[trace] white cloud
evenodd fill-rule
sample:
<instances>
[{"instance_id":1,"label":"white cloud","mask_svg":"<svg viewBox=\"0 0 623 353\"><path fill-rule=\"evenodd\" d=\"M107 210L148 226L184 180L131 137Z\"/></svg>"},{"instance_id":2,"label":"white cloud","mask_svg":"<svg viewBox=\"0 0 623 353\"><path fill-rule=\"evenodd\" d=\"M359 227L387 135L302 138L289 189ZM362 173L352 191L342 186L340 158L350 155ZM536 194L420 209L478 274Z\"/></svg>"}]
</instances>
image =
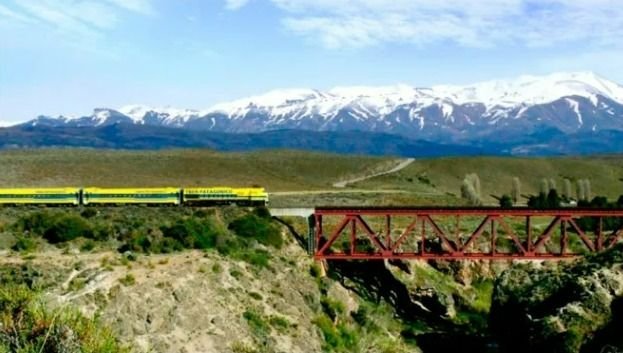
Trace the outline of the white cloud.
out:
<instances>
[{"instance_id":1,"label":"white cloud","mask_svg":"<svg viewBox=\"0 0 623 353\"><path fill-rule=\"evenodd\" d=\"M600 45L618 42L623 36L623 8L618 0L482 0L476 1L448 0L270 0L285 13L283 25L295 34L317 40L329 48L369 46L385 42L400 42L424 44L431 42L451 42L471 47L505 44L532 46L547 46L555 44L588 41Z\"/></svg>"},{"instance_id":2,"label":"white cloud","mask_svg":"<svg viewBox=\"0 0 623 353\"><path fill-rule=\"evenodd\" d=\"M226 9L231 10L237 10L241 8L246 5L249 1L250 0L226 0L226 4L225 5Z\"/></svg>"},{"instance_id":3,"label":"white cloud","mask_svg":"<svg viewBox=\"0 0 623 353\"><path fill-rule=\"evenodd\" d=\"M106 0L109 2L124 9L146 15L151 15L155 14L155 10L150 0Z\"/></svg>"},{"instance_id":4,"label":"white cloud","mask_svg":"<svg viewBox=\"0 0 623 353\"><path fill-rule=\"evenodd\" d=\"M100 35L97 28L101 26L107 27L116 20L112 19L107 19L103 22L99 20L93 24L90 20L96 10L92 11L89 7L64 7L63 1L55 1L51 0L45 1L23 0L17 2L24 14L44 25L52 27L66 35L83 37L93 39ZM101 18L111 15L104 13Z\"/></svg>"},{"instance_id":5,"label":"white cloud","mask_svg":"<svg viewBox=\"0 0 623 353\"><path fill-rule=\"evenodd\" d=\"M114 28L119 20L119 12L124 10L143 15L150 15L155 13L150 0L83 0L79 1L71 0L13 0L11 7L0 5L0 20L6 20L10 24L28 23L33 25L33 29L48 31L52 28L61 34L61 38L69 42L80 41L92 42L102 37L106 31Z\"/></svg>"},{"instance_id":6,"label":"white cloud","mask_svg":"<svg viewBox=\"0 0 623 353\"><path fill-rule=\"evenodd\" d=\"M33 23L32 19L27 16L25 16L5 6L0 4L0 18L3 18L20 22L27 23Z\"/></svg>"}]
</instances>

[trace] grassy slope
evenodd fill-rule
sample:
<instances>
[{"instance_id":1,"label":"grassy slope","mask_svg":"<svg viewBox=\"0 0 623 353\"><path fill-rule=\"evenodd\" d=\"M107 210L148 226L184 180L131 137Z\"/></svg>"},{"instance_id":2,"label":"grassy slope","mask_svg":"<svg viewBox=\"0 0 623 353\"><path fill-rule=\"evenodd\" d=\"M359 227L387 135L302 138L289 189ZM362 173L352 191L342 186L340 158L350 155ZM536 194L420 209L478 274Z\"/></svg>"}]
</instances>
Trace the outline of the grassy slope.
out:
<instances>
[{"instance_id":1,"label":"grassy slope","mask_svg":"<svg viewBox=\"0 0 623 353\"><path fill-rule=\"evenodd\" d=\"M25 222L39 225L37 229L31 228L25 236L38 244L37 248L16 252L0 248L0 305L5 283L26 284L43 291L48 306L54 308L61 304L79 308L89 317L96 315L111 326L116 336L134 348L133 352L229 352L233 353L310 352L329 352L342 353L356 351L395 352L399 353L416 350L397 334L403 325L393 317L392 310L388 305L368 302L343 288L336 282L320 278L318 266L277 222L267 219L253 229L265 228L284 242L282 247L261 243L260 231L250 234L233 225L250 213L235 207L214 209L121 207L99 209L95 214L86 214L75 208L47 210L55 221L65 223L66 216L81 217L93 227L105 229L89 248L85 247L87 240L82 237L54 245L45 241L52 222ZM148 239L151 245L172 234L163 230L169 225L178 224L180 220L211 223L207 228L224 235L212 245L222 245L217 249L210 246L201 251L177 250L170 253L145 253L138 249L129 253L118 246L132 239ZM29 215L42 213L35 208L2 208L0 212L0 238L7 238L10 245L23 233L20 226ZM365 320L355 320L350 314L361 306L367 306ZM261 253L262 262L235 256L241 250L257 259ZM187 228L185 239L202 230ZM304 220L298 219L294 226L301 230ZM7 338L0 336L0 353ZM325 308L323 302L330 299L332 308ZM330 318L336 311L339 317L335 322ZM237 242L249 240L244 246Z\"/></svg>"},{"instance_id":2,"label":"grassy slope","mask_svg":"<svg viewBox=\"0 0 623 353\"><path fill-rule=\"evenodd\" d=\"M217 185L246 186L255 184L265 186L269 191L290 190L309 190L330 188L332 183L350 175L366 174L381 167L392 159L384 158L349 156L280 150L245 153L223 153L206 150L123 151L75 149L20 150L0 152L0 186L5 187L38 186L85 186L89 185L108 186L169 186Z\"/></svg>"},{"instance_id":3,"label":"grassy slope","mask_svg":"<svg viewBox=\"0 0 623 353\"><path fill-rule=\"evenodd\" d=\"M480 177L482 188L482 194L486 202L496 202L488 195L492 194L499 195L510 192L513 177L519 177L522 185L522 194L538 193L541 178L554 178L560 191L563 186L563 178L569 178L573 181L583 178L587 178L591 181L592 195L604 195L616 199L623 191L623 158L616 156L611 157L553 158L510 158L488 157L428 159L417 160L406 168L397 173L368 180L354 184L352 188L384 188L412 190L418 192L437 192L442 194L449 193L460 195L460 186L465 174L476 172ZM433 186L419 181L417 177L428 178ZM575 185L573 185L572 193L575 193Z\"/></svg>"},{"instance_id":4,"label":"grassy slope","mask_svg":"<svg viewBox=\"0 0 623 353\"><path fill-rule=\"evenodd\" d=\"M544 177L556 179L558 189L562 190L563 178L577 179L588 178L592 182L592 195L605 195L614 200L623 192L623 157L543 158L511 158L487 157L420 159L399 172L362 181L343 189L332 188L332 184L338 181L390 168L395 164L395 159L390 158L338 155L296 151L272 150L247 153L226 153L203 150L127 151L75 149L28 150L0 151L0 186L5 187L32 186L86 186L91 185L114 186L160 186L229 185L236 186L263 185L271 192L323 190L339 192L334 194L273 195L272 200L274 206L297 206L363 204L386 205L410 204L429 205L454 205L463 203L458 199L461 182L465 174L476 172L480 176L483 196L486 203L496 203L490 194L500 195L510 191L512 178L516 176L521 179L523 195L538 192L540 181ZM401 193L383 193L383 190L405 191ZM381 192L376 194L362 193L361 190Z\"/></svg>"}]
</instances>

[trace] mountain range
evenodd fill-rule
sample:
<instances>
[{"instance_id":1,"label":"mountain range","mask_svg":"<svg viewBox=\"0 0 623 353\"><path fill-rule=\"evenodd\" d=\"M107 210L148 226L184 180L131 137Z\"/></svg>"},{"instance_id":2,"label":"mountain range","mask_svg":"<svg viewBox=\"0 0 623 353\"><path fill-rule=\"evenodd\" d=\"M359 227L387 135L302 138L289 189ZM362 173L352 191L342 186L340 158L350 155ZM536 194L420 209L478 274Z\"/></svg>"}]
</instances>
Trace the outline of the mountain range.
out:
<instances>
[{"instance_id":1,"label":"mountain range","mask_svg":"<svg viewBox=\"0 0 623 353\"><path fill-rule=\"evenodd\" d=\"M470 154L475 152L505 154L564 154L621 152L616 145L606 140L623 132L623 86L590 72L556 73L545 76L524 76L511 80L490 81L464 86L442 85L425 88L402 85L375 87L339 87L324 91L309 89L274 90L264 94L219 104L205 110L154 108L138 105L126 106L118 109L98 108L91 115L76 117L42 115L32 120L7 129L15 132L30 128L30 134L39 130L51 135L60 130L77 129L84 131L102 131L101 128L113 125L135 126L124 129L153 135L158 128L173 136L191 136L198 141L214 140L215 134L255 134L276 131L291 131L324 132L324 141L333 133L364 132L391 140L390 136L401 136L396 141L408 141L460 147Z\"/></svg>"}]
</instances>

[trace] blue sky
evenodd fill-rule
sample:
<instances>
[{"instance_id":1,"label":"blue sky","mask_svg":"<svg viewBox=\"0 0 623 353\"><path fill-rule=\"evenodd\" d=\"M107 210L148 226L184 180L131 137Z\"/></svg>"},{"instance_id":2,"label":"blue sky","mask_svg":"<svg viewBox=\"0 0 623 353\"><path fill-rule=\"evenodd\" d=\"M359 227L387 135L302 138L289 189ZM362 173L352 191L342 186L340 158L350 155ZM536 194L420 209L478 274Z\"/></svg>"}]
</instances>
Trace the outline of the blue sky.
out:
<instances>
[{"instance_id":1,"label":"blue sky","mask_svg":"<svg viewBox=\"0 0 623 353\"><path fill-rule=\"evenodd\" d=\"M524 74L544 74L556 71L590 70L618 82L623 82L623 8L619 0L341 0L0 0L0 124L28 120L40 114L87 115L96 107L120 107L129 103L202 109L219 102L279 88L304 87L324 89L340 85L377 85L403 83L419 86L448 83L462 84L497 78L510 78Z\"/></svg>"}]
</instances>

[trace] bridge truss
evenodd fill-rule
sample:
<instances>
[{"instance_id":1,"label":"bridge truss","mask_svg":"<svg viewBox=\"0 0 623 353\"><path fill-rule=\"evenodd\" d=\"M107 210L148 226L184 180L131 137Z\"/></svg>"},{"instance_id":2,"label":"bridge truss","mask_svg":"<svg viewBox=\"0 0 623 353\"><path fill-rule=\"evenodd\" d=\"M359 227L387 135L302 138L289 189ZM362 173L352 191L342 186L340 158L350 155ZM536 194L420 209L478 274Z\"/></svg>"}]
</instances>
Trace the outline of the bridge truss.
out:
<instances>
[{"instance_id":1,"label":"bridge truss","mask_svg":"<svg viewBox=\"0 0 623 353\"><path fill-rule=\"evenodd\" d=\"M521 259L562 259L604 250L613 246L623 238L623 209L579 209L575 208L543 210L520 208L503 209L496 208L353 208L320 207L315 209L311 219L313 237L311 246L315 259L350 260L400 259L473 259L496 260Z\"/></svg>"}]
</instances>

